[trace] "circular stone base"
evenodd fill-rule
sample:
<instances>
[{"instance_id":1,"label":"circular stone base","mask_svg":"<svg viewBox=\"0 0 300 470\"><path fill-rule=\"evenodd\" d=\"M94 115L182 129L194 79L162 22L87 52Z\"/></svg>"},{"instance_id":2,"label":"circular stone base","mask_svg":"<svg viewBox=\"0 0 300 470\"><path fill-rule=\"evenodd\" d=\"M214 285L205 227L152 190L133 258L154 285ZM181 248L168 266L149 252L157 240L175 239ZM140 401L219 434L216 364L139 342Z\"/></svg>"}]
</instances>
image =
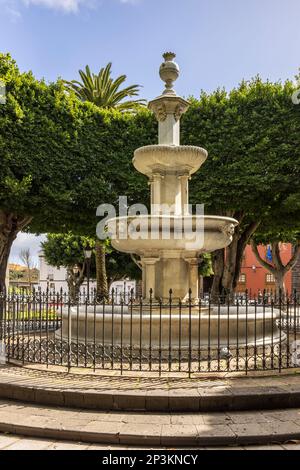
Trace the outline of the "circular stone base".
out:
<instances>
[{"instance_id":1,"label":"circular stone base","mask_svg":"<svg viewBox=\"0 0 300 470\"><path fill-rule=\"evenodd\" d=\"M185 306L179 311L178 307L169 308L165 307L161 308L145 306L132 308L107 305L98 307L78 308L74 307L67 311L63 311L62 320L62 329L56 332L56 337L69 342L88 344L93 343L115 348L123 349L136 348L140 350L177 351L203 350L218 351L223 348L228 349L232 348L239 349L277 344L285 339L285 334L279 330L276 321L279 317L279 312L269 309L249 307L240 307L238 313L236 307L206 308L191 308Z\"/></svg>"}]
</instances>

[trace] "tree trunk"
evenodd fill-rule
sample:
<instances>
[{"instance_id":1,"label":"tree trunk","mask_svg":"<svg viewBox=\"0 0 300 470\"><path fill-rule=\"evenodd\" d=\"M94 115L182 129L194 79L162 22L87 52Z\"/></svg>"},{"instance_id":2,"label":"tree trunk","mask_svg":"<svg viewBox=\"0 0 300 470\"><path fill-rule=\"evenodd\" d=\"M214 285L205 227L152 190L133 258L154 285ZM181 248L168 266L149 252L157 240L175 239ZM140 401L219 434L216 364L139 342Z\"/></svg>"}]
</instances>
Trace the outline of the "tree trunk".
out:
<instances>
[{"instance_id":1,"label":"tree trunk","mask_svg":"<svg viewBox=\"0 0 300 470\"><path fill-rule=\"evenodd\" d=\"M233 294L233 286L234 278L236 273L237 259L237 252L239 237L240 236L238 230L236 230L233 235L233 239L230 245L226 248L225 255L225 261L222 279L222 294L225 294L227 296Z\"/></svg>"},{"instance_id":2,"label":"tree trunk","mask_svg":"<svg viewBox=\"0 0 300 470\"><path fill-rule=\"evenodd\" d=\"M75 304L78 299L80 286L76 285L74 272L73 274L71 267L67 271L67 278L68 290L69 300L71 304Z\"/></svg>"},{"instance_id":3,"label":"tree trunk","mask_svg":"<svg viewBox=\"0 0 300 470\"><path fill-rule=\"evenodd\" d=\"M248 223L242 232L239 225L235 230L232 242L226 249L218 250L213 253L213 264L214 276L212 290L212 298L214 302L222 295L228 296L232 299L235 290L237 285L240 273L244 251L246 246L249 242L250 238L260 224L260 221ZM243 214L233 214L240 222L243 220Z\"/></svg>"},{"instance_id":4,"label":"tree trunk","mask_svg":"<svg viewBox=\"0 0 300 470\"><path fill-rule=\"evenodd\" d=\"M76 304L78 301L80 292L80 288L84 280L85 263L84 263L78 275L73 273L73 267L69 267L67 270L67 280L68 288L69 300L71 304Z\"/></svg>"},{"instance_id":5,"label":"tree trunk","mask_svg":"<svg viewBox=\"0 0 300 470\"><path fill-rule=\"evenodd\" d=\"M18 234L25 226L29 224L32 218L28 216L18 216L12 213L7 213L0 209L0 291L5 291L5 280L8 261L12 245Z\"/></svg>"},{"instance_id":6,"label":"tree trunk","mask_svg":"<svg viewBox=\"0 0 300 470\"><path fill-rule=\"evenodd\" d=\"M254 221L256 222L251 222L246 228L240 235L238 240L236 256L236 265L234 277L232 286L233 290L235 290L237 286L240 274L243 259L243 255L247 245L249 242L251 237L256 230L260 224L260 221Z\"/></svg>"},{"instance_id":7,"label":"tree trunk","mask_svg":"<svg viewBox=\"0 0 300 470\"><path fill-rule=\"evenodd\" d=\"M212 286L211 291L211 298L213 302L218 302L219 297L221 293L222 279L224 268L224 249L220 249L212 253L212 262L214 274Z\"/></svg>"},{"instance_id":8,"label":"tree trunk","mask_svg":"<svg viewBox=\"0 0 300 470\"><path fill-rule=\"evenodd\" d=\"M106 270L105 247L105 246L101 241L97 240L95 244L95 248L96 270L96 283L97 281L96 290L96 298L100 301L108 298L108 286Z\"/></svg>"},{"instance_id":9,"label":"tree trunk","mask_svg":"<svg viewBox=\"0 0 300 470\"><path fill-rule=\"evenodd\" d=\"M276 272L274 272L276 294L278 297L281 296L284 298L285 294L285 281L284 283L285 274L284 269L282 270L276 270Z\"/></svg>"}]
</instances>

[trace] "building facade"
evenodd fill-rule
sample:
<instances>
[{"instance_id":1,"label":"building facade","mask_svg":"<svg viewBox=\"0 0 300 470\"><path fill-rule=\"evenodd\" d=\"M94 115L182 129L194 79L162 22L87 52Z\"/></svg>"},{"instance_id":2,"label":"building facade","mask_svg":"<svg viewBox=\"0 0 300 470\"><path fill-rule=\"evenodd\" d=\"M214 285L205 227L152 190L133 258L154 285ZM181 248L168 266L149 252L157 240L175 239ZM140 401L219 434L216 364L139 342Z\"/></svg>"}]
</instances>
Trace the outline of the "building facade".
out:
<instances>
[{"instance_id":1,"label":"building facade","mask_svg":"<svg viewBox=\"0 0 300 470\"><path fill-rule=\"evenodd\" d=\"M42 250L39 253L39 263L40 275L39 286L42 292L49 290L57 292L61 290L64 292L68 292L67 277L67 270L63 267L57 268L52 266L47 263ZM134 296L136 295L136 281L126 279L122 280L116 281L111 284L109 290L111 295L113 292L115 301L119 303L123 298L128 299L132 291ZM87 283L86 278L81 287L81 293L87 292ZM92 290L97 287L95 280L90 280L90 289Z\"/></svg>"},{"instance_id":2,"label":"building facade","mask_svg":"<svg viewBox=\"0 0 300 470\"><path fill-rule=\"evenodd\" d=\"M248 290L250 296L257 296L265 290L269 292L271 291L275 291L275 280L273 275L257 261L250 245L248 245L245 250L243 260L240 277L238 282L237 291L242 293ZM292 255L292 245L288 243L282 243L280 247L280 253L283 264L287 264ZM292 277L294 276L290 270L285 277L285 288L288 293L292 292L293 285L292 284ZM267 252L268 248L265 246L259 246L258 249L261 257L265 260L267 260ZM300 280L300 262L299 264L299 282Z\"/></svg>"}]
</instances>

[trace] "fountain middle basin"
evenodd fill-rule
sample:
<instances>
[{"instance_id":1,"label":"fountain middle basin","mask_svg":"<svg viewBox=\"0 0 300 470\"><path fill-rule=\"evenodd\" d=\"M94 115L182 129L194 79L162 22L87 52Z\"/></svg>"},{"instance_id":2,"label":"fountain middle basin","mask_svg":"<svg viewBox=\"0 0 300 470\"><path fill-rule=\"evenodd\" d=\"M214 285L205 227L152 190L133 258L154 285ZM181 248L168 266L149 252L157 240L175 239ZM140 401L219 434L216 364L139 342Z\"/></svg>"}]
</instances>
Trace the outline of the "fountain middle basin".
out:
<instances>
[{"instance_id":1,"label":"fountain middle basin","mask_svg":"<svg viewBox=\"0 0 300 470\"><path fill-rule=\"evenodd\" d=\"M142 255L147 251L179 250L184 252L185 256L188 256L188 252L199 253L206 252L210 252L228 245L231 241L231 236L237 223L235 219L227 217L204 215L173 215L145 215L121 217L110 219L107 224L108 231L116 234L111 241L113 247L118 250L124 252Z\"/></svg>"}]
</instances>

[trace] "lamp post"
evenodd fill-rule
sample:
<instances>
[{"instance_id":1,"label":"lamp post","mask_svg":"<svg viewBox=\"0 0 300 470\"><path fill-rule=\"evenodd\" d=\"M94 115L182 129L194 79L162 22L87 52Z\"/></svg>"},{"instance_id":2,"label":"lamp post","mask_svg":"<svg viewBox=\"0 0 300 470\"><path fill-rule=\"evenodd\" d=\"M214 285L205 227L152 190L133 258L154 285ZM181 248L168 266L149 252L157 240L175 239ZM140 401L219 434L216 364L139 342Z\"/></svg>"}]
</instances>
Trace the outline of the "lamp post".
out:
<instances>
[{"instance_id":1,"label":"lamp post","mask_svg":"<svg viewBox=\"0 0 300 470\"><path fill-rule=\"evenodd\" d=\"M80 293L81 292L77 293L77 278L80 272L80 267L76 264L75 264L72 269L74 276L74 280L73 284L74 292L72 295L72 298L74 294L74 302L78 300Z\"/></svg>"},{"instance_id":2,"label":"lamp post","mask_svg":"<svg viewBox=\"0 0 300 470\"><path fill-rule=\"evenodd\" d=\"M84 254L86 262L86 267L87 285L87 300L89 303L90 293L90 266L91 262L92 250L90 246L88 245L84 250Z\"/></svg>"},{"instance_id":3,"label":"lamp post","mask_svg":"<svg viewBox=\"0 0 300 470\"><path fill-rule=\"evenodd\" d=\"M74 275L76 275L77 276L80 270L79 266L76 264L75 266L74 264L73 271Z\"/></svg>"}]
</instances>

